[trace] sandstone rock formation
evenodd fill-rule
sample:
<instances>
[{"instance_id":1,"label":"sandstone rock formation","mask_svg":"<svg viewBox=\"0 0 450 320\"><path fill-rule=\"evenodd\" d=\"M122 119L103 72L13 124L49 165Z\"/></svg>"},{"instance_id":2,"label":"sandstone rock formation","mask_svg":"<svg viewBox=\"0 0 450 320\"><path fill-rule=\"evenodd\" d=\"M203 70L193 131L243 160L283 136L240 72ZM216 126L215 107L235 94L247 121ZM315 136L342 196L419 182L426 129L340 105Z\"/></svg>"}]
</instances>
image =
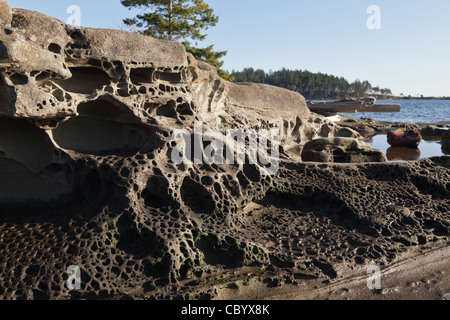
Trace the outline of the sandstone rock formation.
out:
<instances>
[{"instance_id":1,"label":"sandstone rock formation","mask_svg":"<svg viewBox=\"0 0 450 320\"><path fill-rule=\"evenodd\" d=\"M427 138L442 139L444 135L448 132L448 130L434 126L428 126L420 130L422 136Z\"/></svg>"},{"instance_id":2,"label":"sandstone rock formation","mask_svg":"<svg viewBox=\"0 0 450 320\"><path fill-rule=\"evenodd\" d=\"M251 266L259 270L246 273L257 279L271 276L269 283L290 279L292 283L311 278L337 279L345 268L373 260L381 264L388 264L407 246L429 243L449 236L449 196L450 162L448 158L437 158L409 164L308 164L299 162L303 146L310 140L335 137L341 128L309 111L302 95L266 85L228 83L220 78L212 67L186 53L182 45L120 31L84 28L72 29L60 21L36 12L10 8L1 0L0 64L0 298L8 299L120 298L124 297L161 299L213 297L217 288L213 281L223 272ZM181 137L173 134L183 131L185 139L206 149L213 141L200 140L194 129L199 122L200 130L223 133L230 129L279 129L280 150L278 173L264 176L265 163L250 163L251 151L248 145L240 145L245 151L244 163L221 164L191 161L176 163L172 156ZM68 267L73 265L81 268L81 290L71 290L66 284Z\"/></svg>"},{"instance_id":3,"label":"sandstone rock formation","mask_svg":"<svg viewBox=\"0 0 450 320\"><path fill-rule=\"evenodd\" d=\"M449 130L443 135L442 142L442 148L445 153L450 154L450 130Z\"/></svg>"},{"instance_id":4,"label":"sandstone rock formation","mask_svg":"<svg viewBox=\"0 0 450 320\"><path fill-rule=\"evenodd\" d=\"M6 0L0 0L0 22L2 26L6 29L6 28L10 28L12 19L12 14L11 9L8 4ZM4 29L0 31L0 34L4 35L5 31Z\"/></svg>"},{"instance_id":5,"label":"sandstone rock formation","mask_svg":"<svg viewBox=\"0 0 450 320\"><path fill-rule=\"evenodd\" d=\"M392 131L388 132L387 139L388 137L388 143L393 147L397 147L416 148L419 146L422 141L422 136L420 132L416 130L401 131L395 130L396 131Z\"/></svg>"},{"instance_id":6,"label":"sandstone rock formation","mask_svg":"<svg viewBox=\"0 0 450 320\"><path fill-rule=\"evenodd\" d=\"M446 130L448 131L443 135L443 143L446 144L450 144L450 130Z\"/></svg>"},{"instance_id":7,"label":"sandstone rock formation","mask_svg":"<svg viewBox=\"0 0 450 320\"><path fill-rule=\"evenodd\" d=\"M382 151L373 149L369 144L354 138L338 138L326 138L316 139L309 142L303 147L302 157L303 161L313 162L342 163L353 163L376 162L386 162L387 160L386 156Z\"/></svg>"}]
</instances>

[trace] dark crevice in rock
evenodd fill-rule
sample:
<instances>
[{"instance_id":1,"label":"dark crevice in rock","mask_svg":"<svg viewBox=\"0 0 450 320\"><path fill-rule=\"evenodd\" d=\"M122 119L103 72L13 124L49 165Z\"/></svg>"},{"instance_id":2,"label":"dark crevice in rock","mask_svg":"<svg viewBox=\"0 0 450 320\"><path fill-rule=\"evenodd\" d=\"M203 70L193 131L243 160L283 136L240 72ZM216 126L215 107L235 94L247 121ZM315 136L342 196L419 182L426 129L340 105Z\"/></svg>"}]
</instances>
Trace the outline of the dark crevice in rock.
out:
<instances>
[{"instance_id":1,"label":"dark crevice in rock","mask_svg":"<svg viewBox=\"0 0 450 320\"><path fill-rule=\"evenodd\" d=\"M184 180L180 190L183 201L190 209L196 213L201 214L212 214L215 209L215 203L207 189L198 183L187 177Z\"/></svg>"},{"instance_id":2,"label":"dark crevice in rock","mask_svg":"<svg viewBox=\"0 0 450 320\"><path fill-rule=\"evenodd\" d=\"M72 77L66 80L55 80L55 83L62 87L65 90L69 92L84 94L91 94L98 90L102 89L105 86L110 84L110 77L103 71L97 68L85 67L71 67L69 69L72 74Z\"/></svg>"}]
</instances>

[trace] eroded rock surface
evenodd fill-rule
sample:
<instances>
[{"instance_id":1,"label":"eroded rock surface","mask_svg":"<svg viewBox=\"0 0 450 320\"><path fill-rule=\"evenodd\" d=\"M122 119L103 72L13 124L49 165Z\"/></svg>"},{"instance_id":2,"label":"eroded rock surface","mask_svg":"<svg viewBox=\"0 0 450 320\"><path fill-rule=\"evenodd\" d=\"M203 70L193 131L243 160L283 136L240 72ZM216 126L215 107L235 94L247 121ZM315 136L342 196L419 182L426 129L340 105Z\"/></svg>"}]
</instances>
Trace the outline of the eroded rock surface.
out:
<instances>
[{"instance_id":1,"label":"eroded rock surface","mask_svg":"<svg viewBox=\"0 0 450 320\"><path fill-rule=\"evenodd\" d=\"M392 131L388 132L387 139L388 137L388 143L393 147L419 148L418 147L423 139L421 134L418 130L412 131L400 131L394 130L396 131Z\"/></svg>"},{"instance_id":2,"label":"eroded rock surface","mask_svg":"<svg viewBox=\"0 0 450 320\"><path fill-rule=\"evenodd\" d=\"M449 199L450 159L443 158L398 164L307 164L299 162L302 148L309 140L355 134L330 123L325 117L310 113L302 95L266 85L228 83L219 77L213 68L187 54L180 44L114 30L71 29L62 22L36 12L14 9L2 10L0 42L0 298L61 299L69 297L106 298L130 297L163 299L214 296L214 278L224 270L250 266L271 272L271 283L287 278L302 282L311 277L338 278L340 268L373 260L385 265L407 246L429 243L448 236L450 204ZM244 162L235 164L175 163L171 156L176 146L173 135L176 130L186 130L194 143L197 139L194 128L199 121L201 129L225 133L229 129L279 129L281 149L279 169L275 175L263 175L264 164ZM66 286L67 268L72 265L80 266L82 290L71 290ZM246 160L251 157L248 147L244 146ZM254 278L263 277L264 271L257 271Z\"/></svg>"},{"instance_id":3,"label":"eroded rock surface","mask_svg":"<svg viewBox=\"0 0 450 320\"><path fill-rule=\"evenodd\" d=\"M313 162L340 163L354 163L377 162L386 162L387 160L386 156L381 150L372 149L370 145L355 138L348 138L336 137L334 138L324 138L312 140L306 143L303 149L302 156L303 161Z\"/></svg>"}]
</instances>

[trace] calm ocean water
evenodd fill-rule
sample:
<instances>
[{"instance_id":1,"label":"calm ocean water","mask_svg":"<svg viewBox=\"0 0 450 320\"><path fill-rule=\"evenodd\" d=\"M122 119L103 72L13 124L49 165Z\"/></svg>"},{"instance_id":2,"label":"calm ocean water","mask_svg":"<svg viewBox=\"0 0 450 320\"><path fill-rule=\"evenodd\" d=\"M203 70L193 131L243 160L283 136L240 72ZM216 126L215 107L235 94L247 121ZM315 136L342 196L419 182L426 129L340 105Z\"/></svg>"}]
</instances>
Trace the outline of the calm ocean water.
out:
<instances>
[{"instance_id":1,"label":"calm ocean water","mask_svg":"<svg viewBox=\"0 0 450 320\"><path fill-rule=\"evenodd\" d=\"M377 103L402 104L402 109L401 113L369 113L343 114L357 119L364 118L371 118L381 122L391 122L414 123L431 123L443 121L450 121L450 100L386 100L388 101L378 100Z\"/></svg>"},{"instance_id":2,"label":"calm ocean water","mask_svg":"<svg viewBox=\"0 0 450 320\"><path fill-rule=\"evenodd\" d=\"M366 118L371 118L380 122L423 123L450 122L450 100L378 100L377 103L384 103L393 104L398 103L402 105L402 109L401 113L369 113L343 114L357 119ZM382 134L367 138L364 140L370 144L372 148L379 149L387 154L389 161L405 161L416 160L436 156L449 155L449 150L443 147L442 142L433 140L429 141L425 140L419 145L418 149L396 148L392 148L387 142L387 134Z\"/></svg>"},{"instance_id":3,"label":"calm ocean water","mask_svg":"<svg viewBox=\"0 0 450 320\"><path fill-rule=\"evenodd\" d=\"M432 140L423 140L417 149L403 148L395 148L390 146L387 141L387 134L381 134L371 137L365 138L364 141L370 144L372 148L382 150L387 156L389 161L404 161L417 160L437 156L450 155L450 150L444 147L440 141Z\"/></svg>"}]
</instances>

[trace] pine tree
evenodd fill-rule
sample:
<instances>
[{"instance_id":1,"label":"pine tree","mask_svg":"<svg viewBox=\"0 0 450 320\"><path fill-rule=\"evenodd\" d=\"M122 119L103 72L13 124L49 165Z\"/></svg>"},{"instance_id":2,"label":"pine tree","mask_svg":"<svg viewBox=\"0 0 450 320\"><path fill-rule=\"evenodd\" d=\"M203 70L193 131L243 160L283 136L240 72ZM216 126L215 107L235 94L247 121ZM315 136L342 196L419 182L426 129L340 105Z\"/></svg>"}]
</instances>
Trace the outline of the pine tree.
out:
<instances>
[{"instance_id":1,"label":"pine tree","mask_svg":"<svg viewBox=\"0 0 450 320\"><path fill-rule=\"evenodd\" d=\"M203 31L216 25L219 20L218 16L214 15L213 9L202 0L121 0L121 3L128 8L141 8L144 10L134 18L124 19L125 25L137 29L139 33L157 38L181 42L185 46L187 51L194 55L196 59L204 60L218 69L218 74L227 80L232 80L227 72L220 69L223 65L221 58L226 55L227 51L214 51L212 46L205 48L198 48L192 45L190 41L203 41L207 36Z\"/></svg>"},{"instance_id":2,"label":"pine tree","mask_svg":"<svg viewBox=\"0 0 450 320\"><path fill-rule=\"evenodd\" d=\"M260 69L246 68L242 71L237 71L233 70L231 74L237 82L248 82L265 83L299 92L309 100L324 99L331 100L355 97L362 97L373 92L379 92L384 95L393 95L390 89L382 89L378 86L373 88L369 81L363 81L357 80L351 84L343 77L338 77L331 75L319 73L313 73L306 70L289 70L284 68L278 71L271 71L268 73Z\"/></svg>"},{"instance_id":3,"label":"pine tree","mask_svg":"<svg viewBox=\"0 0 450 320\"><path fill-rule=\"evenodd\" d=\"M186 50L192 54L195 58L200 59L205 61L216 68L219 76L226 80L234 81L234 78L229 75L229 73L221 69L224 63L223 61L218 60L227 54L227 51L213 51L213 47L212 45L205 48L198 48L194 47L188 42L184 40L183 44L186 48Z\"/></svg>"}]
</instances>

